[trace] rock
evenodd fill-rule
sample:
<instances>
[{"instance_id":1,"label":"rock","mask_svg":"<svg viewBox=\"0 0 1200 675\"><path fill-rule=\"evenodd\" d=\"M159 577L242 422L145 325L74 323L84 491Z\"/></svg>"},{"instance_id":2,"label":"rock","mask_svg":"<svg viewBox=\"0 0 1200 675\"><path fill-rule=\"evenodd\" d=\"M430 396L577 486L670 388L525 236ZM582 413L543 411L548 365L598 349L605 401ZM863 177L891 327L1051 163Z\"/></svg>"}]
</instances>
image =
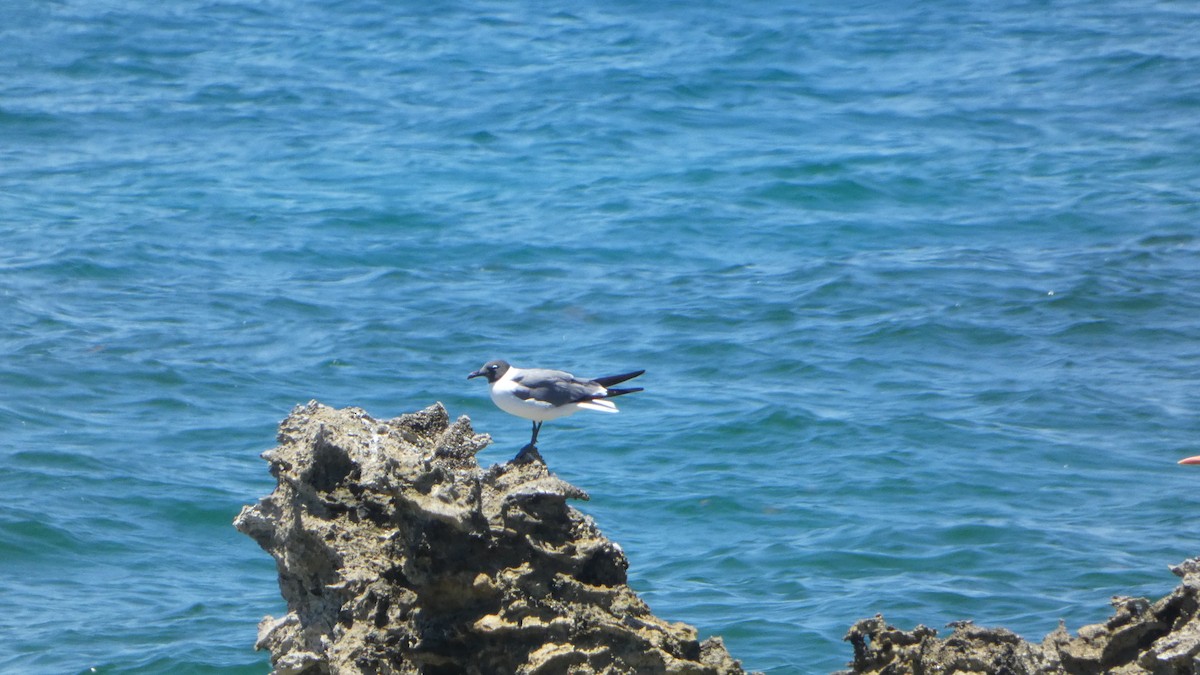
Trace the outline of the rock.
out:
<instances>
[{"instance_id":1,"label":"rock","mask_svg":"<svg viewBox=\"0 0 1200 675\"><path fill-rule=\"evenodd\" d=\"M1172 593L1154 603L1142 598L1114 597L1112 603L1116 613L1105 623L1081 627L1073 639L1062 624L1039 644L1029 643L1004 628L979 628L968 622L953 622L951 635L940 640L935 630L920 625L912 631L901 631L887 624L880 615L857 622L844 637L853 644L854 658L845 674L915 675L926 673L979 673L1013 675L1040 675L1061 674L1080 675L1119 674L1185 675L1200 672L1200 558L1191 559L1171 569L1184 580Z\"/></svg>"},{"instance_id":2,"label":"rock","mask_svg":"<svg viewBox=\"0 0 1200 675\"><path fill-rule=\"evenodd\" d=\"M270 650L276 674L605 673L659 673L708 675L744 673L718 637L700 641L691 625L664 622L626 585L628 562L619 546L604 537L591 519L566 503L568 499L588 499L585 492L555 477L537 458L480 469L474 455L491 440L473 431L466 416L452 423L441 404L382 422L355 408L336 410L313 402L294 410L279 428L278 447L263 454L279 484L273 493L240 513L234 524L276 559L287 616L262 620L256 647Z\"/></svg>"}]
</instances>

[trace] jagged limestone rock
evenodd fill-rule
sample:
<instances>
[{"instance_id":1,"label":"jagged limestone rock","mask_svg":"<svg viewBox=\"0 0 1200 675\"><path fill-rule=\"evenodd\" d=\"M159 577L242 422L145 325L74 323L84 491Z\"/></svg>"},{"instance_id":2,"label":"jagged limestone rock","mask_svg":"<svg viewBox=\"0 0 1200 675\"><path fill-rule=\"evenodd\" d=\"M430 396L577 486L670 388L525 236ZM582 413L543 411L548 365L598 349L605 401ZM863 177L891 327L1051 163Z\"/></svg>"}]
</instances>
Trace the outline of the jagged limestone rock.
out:
<instances>
[{"instance_id":1,"label":"jagged limestone rock","mask_svg":"<svg viewBox=\"0 0 1200 675\"><path fill-rule=\"evenodd\" d=\"M358 408L338 410L313 402L294 410L280 427L278 447L263 454L279 484L274 492L238 515L234 526L258 542L277 562L281 592L290 609L285 617L263 619L256 647L270 649L276 673L285 674L596 673L742 674L718 637L699 642L694 627L660 620L626 584L627 560L619 546L605 538L590 518L567 504L567 499L588 499L584 492L552 475L541 462L508 463L481 470L474 455L491 440L473 431L466 416L452 423L440 404L390 420L375 420Z\"/></svg>"},{"instance_id":2,"label":"jagged limestone rock","mask_svg":"<svg viewBox=\"0 0 1200 675\"><path fill-rule=\"evenodd\" d=\"M974 673L993 675L1190 675L1200 672L1200 558L1194 558L1170 569L1183 580L1172 593L1154 603L1142 598L1115 597L1111 602L1116 612L1107 622L1081 627L1073 639L1062 624L1039 644L1027 642L1008 630L976 627L970 622L954 622L951 635L942 640L933 629L923 626L907 632L888 625L880 615L857 622L844 637L854 645L854 660L845 674L914 675L929 673Z\"/></svg>"}]
</instances>

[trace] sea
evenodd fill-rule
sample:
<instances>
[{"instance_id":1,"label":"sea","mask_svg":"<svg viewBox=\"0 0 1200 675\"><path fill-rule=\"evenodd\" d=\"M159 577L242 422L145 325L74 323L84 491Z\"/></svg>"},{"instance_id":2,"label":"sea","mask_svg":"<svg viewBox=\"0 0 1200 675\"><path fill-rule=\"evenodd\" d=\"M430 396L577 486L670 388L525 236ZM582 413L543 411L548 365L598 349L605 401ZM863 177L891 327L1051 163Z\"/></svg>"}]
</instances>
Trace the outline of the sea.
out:
<instances>
[{"instance_id":1,"label":"sea","mask_svg":"<svg viewBox=\"0 0 1200 675\"><path fill-rule=\"evenodd\" d=\"M901 629L964 620L1009 628L1029 639L1106 620L1111 595L1164 596L1176 583L1167 566L1199 554L1200 469L1176 464L1200 448L1200 5L1186 0L978 0L595 2L216 0L18 0L5 3L0 42L0 673L269 673L269 655L253 650L258 620L285 612L272 559L230 521L275 487L261 454L292 407L313 399L385 419L439 402L493 438L480 463L504 463L529 439L529 422L500 412L469 373L491 358L594 377L645 368L618 415L581 414L545 424L538 443L552 471L592 496L576 505L628 553L630 583L657 615L721 637L747 669L776 674L835 672L853 657L846 629L876 612Z\"/></svg>"}]
</instances>

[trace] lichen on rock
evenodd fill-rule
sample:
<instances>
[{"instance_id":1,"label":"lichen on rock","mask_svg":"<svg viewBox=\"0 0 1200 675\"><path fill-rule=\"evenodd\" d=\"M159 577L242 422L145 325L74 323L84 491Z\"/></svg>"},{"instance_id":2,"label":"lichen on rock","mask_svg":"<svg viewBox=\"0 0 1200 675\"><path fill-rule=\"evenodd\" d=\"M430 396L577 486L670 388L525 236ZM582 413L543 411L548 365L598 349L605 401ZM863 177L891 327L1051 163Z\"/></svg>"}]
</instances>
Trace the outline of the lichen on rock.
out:
<instances>
[{"instance_id":1,"label":"lichen on rock","mask_svg":"<svg viewBox=\"0 0 1200 675\"><path fill-rule=\"evenodd\" d=\"M567 499L587 499L586 493L556 477L538 460L480 468L474 456L491 438L474 432L465 416L452 423L441 404L388 420L376 420L357 407L337 410L314 402L295 409L279 428L278 447L263 454L279 484L273 493L243 510L234 523L276 559L287 615L261 621L257 647L270 650L276 673L387 674L490 673L670 673L708 675L744 672L717 637L699 641L694 627L658 619L626 583L628 562L620 547L603 536L591 518L567 504Z\"/></svg>"}]
</instances>

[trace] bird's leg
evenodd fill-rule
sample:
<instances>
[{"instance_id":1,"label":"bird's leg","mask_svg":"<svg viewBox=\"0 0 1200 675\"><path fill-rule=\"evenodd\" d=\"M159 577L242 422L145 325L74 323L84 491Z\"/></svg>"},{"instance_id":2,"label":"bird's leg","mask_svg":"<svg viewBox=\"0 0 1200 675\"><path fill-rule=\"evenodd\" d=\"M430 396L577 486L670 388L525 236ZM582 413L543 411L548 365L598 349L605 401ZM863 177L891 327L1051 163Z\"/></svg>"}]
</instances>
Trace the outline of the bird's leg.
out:
<instances>
[{"instance_id":1,"label":"bird's leg","mask_svg":"<svg viewBox=\"0 0 1200 675\"><path fill-rule=\"evenodd\" d=\"M521 449L517 455L512 461L515 463L525 463L534 461L538 461L544 464L545 463L537 449L536 444L538 433L541 427L541 422L533 422L532 427L532 434L530 443Z\"/></svg>"}]
</instances>

